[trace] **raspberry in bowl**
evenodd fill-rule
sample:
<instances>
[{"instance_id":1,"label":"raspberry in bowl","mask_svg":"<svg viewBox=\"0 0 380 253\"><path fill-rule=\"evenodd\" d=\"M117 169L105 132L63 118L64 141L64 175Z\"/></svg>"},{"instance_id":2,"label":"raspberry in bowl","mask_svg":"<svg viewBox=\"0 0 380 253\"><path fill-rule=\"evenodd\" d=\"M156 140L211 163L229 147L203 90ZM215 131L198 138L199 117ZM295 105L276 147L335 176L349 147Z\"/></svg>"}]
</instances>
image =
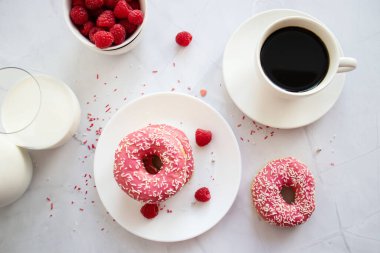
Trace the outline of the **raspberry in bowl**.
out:
<instances>
[{"instance_id":1,"label":"raspberry in bowl","mask_svg":"<svg viewBox=\"0 0 380 253\"><path fill-rule=\"evenodd\" d=\"M74 35L86 46L100 53L111 55L116 55L126 53L136 46L141 38L142 28L146 22L147 0L64 0L64 16L67 24Z\"/></svg>"}]
</instances>

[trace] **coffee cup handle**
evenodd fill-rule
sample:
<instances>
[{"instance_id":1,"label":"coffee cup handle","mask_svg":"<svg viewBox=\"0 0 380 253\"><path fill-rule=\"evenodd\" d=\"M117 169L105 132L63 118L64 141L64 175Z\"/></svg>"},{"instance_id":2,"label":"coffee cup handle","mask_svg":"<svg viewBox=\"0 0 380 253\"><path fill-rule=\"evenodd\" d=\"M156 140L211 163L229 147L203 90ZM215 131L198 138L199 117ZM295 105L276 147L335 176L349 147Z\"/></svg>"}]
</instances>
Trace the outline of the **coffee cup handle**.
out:
<instances>
[{"instance_id":1,"label":"coffee cup handle","mask_svg":"<svg viewBox=\"0 0 380 253\"><path fill-rule=\"evenodd\" d=\"M339 61L339 64L337 72L338 73L348 72L354 70L356 68L357 64L357 60L353 58L347 57L341 57Z\"/></svg>"}]
</instances>

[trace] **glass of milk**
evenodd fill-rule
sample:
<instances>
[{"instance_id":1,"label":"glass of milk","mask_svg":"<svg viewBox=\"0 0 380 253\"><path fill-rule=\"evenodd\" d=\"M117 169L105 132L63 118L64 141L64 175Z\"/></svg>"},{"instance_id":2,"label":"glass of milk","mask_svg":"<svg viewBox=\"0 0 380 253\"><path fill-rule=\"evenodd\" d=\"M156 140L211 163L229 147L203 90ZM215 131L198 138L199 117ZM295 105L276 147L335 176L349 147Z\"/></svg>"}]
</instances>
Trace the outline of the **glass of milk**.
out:
<instances>
[{"instance_id":1,"label":"glass of milk","mask_svg":"<svg viewBox=\"0 0 380 253\"><path fill-rule=\"evenodd\" d=\"M33 74L23 69L15 67L0 68L0 134L6 135L11 142L20 147L37 150L54 148L62 145L70 139L78 128L80 119L80 108L79 103L75 95L72 91L65 83L50 76L42 74Z\"/></svg>"}]
</instances>

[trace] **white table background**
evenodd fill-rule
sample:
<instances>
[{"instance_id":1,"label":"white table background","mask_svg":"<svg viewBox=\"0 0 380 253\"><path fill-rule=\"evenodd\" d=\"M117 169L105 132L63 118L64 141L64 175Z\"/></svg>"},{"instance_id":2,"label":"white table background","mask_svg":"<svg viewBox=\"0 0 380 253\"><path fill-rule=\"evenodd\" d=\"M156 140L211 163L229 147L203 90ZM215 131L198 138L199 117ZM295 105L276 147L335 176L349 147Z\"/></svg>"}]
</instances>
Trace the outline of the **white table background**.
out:
<instances>
[{"instance_id":1,"label":"white table background","mask_svg":"<svg viewBox=\"0 0 380 253\"><path fill-rule=\"evenodd\" d=\"M126 103L145 94L169 90L198 96L201 88L209 90L207 96L201 99L217 109L230 124L239 142L243 163L243 175L239 194L232 208L219 224L199 237L179 243L157 243L138 238L123 229L107 214L87 173L93 174L93 152L73 137L65 146L54 150L30 152L35 165L32 183L25 195L13 205L0 209L0 252L173 252L310 252L380 252L380 71L378 62L380 58L380 1L374 0L256 0L227 1L223 0L161 1L149 0L148 22L141 44L130 53L119 56L104 56L86 49L69 31L62 16L62 1L51 1L0 0L0 66L15 65L52 75L66 82L78 96L83 112L78 138L95 144L96 135L94 130L103 127L116 110ZM358 69L347 75L344 91L333 109L317 122L309 126L292 130L282 130L257 127L234 106L223 85L221 64L224 47L229 37L239 24L256 13L275 8L290 8L308 12L329 26L340 41L346 55L358 58ZM266 161L291 154L308 164L316 179L316 210L308 222L294 229L282 229L269 225L260 219L252 206L249 189L253 178ZM179 48L174 41L175 33L188 29L193 35L193 43L187 48ZM88 132L87 112L103 120L96 121L92 131ZM104 112L107 104L112 108L108 113ZM51 211L47 196L54 205ZM76 184L81 190L73 190Z\"/></svg>"}]
</instances>

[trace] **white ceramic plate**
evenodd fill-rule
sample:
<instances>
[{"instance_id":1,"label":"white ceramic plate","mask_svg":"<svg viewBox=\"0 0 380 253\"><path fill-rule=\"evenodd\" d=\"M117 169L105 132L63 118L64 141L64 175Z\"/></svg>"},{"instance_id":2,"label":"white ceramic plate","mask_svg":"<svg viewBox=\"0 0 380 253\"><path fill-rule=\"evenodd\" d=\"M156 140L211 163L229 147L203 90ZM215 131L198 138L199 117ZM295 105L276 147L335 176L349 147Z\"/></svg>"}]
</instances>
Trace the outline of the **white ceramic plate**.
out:
<instances>
[{"instance_id":1,"label":"white ceramic plate","mask_svg":"<svg viewBox=\"0 0 380 253\"><path fill-rule=\"evenodd\" d=\"M202 234L220 221L230 208L234 201L238 191L241 177L241 160L239 148L235 137L229 125L218 112L200 100L190 96L176 93L159 93L152 95L145 96L126 105L117 112L108 123L100 137L96 151L94 165L94 173L97 189L104 206L116 221L127 230L136 235L153 241L171 242L189 239ZM195 171L190 181L174 196L160 206L164 208L155 219L148 220L139 213L142 204L132 199L119 188L113 177L113 170L114 152L119 142L126 134L146 126L151 123L165 123L181 129L188 137L193 150L195 165ZM213 134L213 139L210 144L202 148L198 147L195 142L195 132L197 128L210 129ZM206 203L195 202L194 194L197 189L206 185L210 190L213 199Z\"/></svg>"},{"instance_id":2,"label":"white ceramic plate","mask_svg":"<svg viewBox=\"0 0 380 253\"><path fill-rule=\"evenodd\" d=\"M269 126L284 129L295 128L307 125L317 120L330 110L337 100L342 90L345 78L345 74L337 74L330 85L320 92L310 96L298 99L284 99L270 95L262 89L262 85L257 77L254 56L258 40L266 27L278 19L288 16L304 16L315 19L304 13L293 10L279 9L281 10L273 10L261 13L251 18L242 24L234 33L226 46L223 61L223 72L225 85L230 96L240 110L252 119ZM342 57L343 52L340 49Z\"/></svg>"}]
</instances>

